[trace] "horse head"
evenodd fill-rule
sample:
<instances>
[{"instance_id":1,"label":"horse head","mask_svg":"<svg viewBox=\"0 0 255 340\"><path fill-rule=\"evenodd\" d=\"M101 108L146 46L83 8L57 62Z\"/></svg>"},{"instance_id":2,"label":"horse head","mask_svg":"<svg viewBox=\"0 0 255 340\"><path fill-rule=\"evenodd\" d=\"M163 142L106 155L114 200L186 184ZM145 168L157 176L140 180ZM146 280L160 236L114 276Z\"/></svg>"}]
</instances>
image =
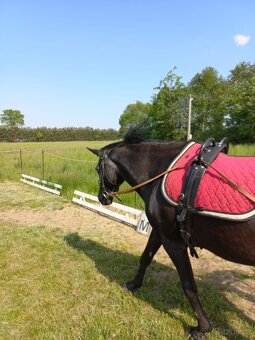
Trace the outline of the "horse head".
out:
<instances>
[{"instance_id":1,"label":"horse head","mask_svg":"<svg viewBox=\"0 0 255 340\"><path fill-rule=\"evenodd\" d=\"M107 148L104 148L99 150L88 148L87 149L99 157L98 163L96 167L96 171L98 172L99 180L99 188L98 199L102 205L109 205L113 202L113 197L109 194L112 192L118 191L120 186L124 181L120 175L117 166L109 156L110 152Z\"/></svg>"}]
</instances>

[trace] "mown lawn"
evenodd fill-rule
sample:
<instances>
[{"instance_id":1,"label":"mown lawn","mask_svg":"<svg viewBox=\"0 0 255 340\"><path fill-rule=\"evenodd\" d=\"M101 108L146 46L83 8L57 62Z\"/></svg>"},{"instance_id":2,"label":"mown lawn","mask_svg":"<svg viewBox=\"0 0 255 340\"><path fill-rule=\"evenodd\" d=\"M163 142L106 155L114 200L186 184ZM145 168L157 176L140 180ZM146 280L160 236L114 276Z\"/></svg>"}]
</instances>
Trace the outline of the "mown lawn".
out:
<instances>
[{"instance_id":1,"label":"mown lawn","mask_svg":"<svg viewBox=\"0 0 255 340\"><path fill-rule=\"evenodd\" d=\"M112 249L102 244L102 240L81 239L76 233L64 236L57 230L47 229L42 227L32 228L10 224L8 225L1 223L1 239L0 243L1 257L0 265L1 269L0 336L4 338L45 338L74 339L78 338L93 339L163 339L168 338L169 334L183 336L184 332L182 326L183 321L193 321L188 312L182 312L181 306L189 309L179 292L180 301L175 301L174 310L178 311L175 317L170 317L162 301L157 301L155 296L142 292L139 298L123 291L119 280L127 279L129 273L133 271L138 261L137 256L125 253L117 249Z\"/></svg>"},{"instance_id":2,"label":"mown lawn","mask_svg":"<svg viewBox=\"0 0 255 340\"><path fill-rule=\"evenodd\" d=\"M136 272L142 247L137 243L137 239L145 244L145 236L139 235L128 227L118 224L111 228L108 224L108 219L100 217L77 206L73 206L64 199L20 184L1 184L0 209L0 339L128 339L186 339L185 330L196 323L193 313L186 298L182 292L176 271L170 261L160 261L156 258L147 273L143 287L133 295L122 290L123 283L132 278ZM208 339L253 339L255 332L255 322L239 306L239 302L252 299L236 286L233 290L230 284L224 284L223 278L230 273L220 261L216 270L210 270L213 264L212 259L203 253L197 261L195 275L201 299L214 328ZM66 229L56 222L52 223L43 217L46 212L48 217L61 213L64 221L69 212L84 222L79 228ZM238 284L248 284L255 276L243 266L236 265L231 273L235 273ZM19 221L19 216L32 216L41 213L42 217L37 224L27 219L26 223ZM204 265L208 266L208 272L204 270ZM250 297L255 293L251 291Z\"/></svg>"},{"instance_id":3,"label":"mown lawn","mask_svg":"<svg viewBox=\"0 0 255 340\"><path fill-rule=\"evenodd\" d=\"M175 280L158 289L159 282L150 275L141 291L133 295L122 290L121 285L134 272L138 262L138 256L133 253L127 253L104 243L102 239L95 239L82 238L76 233L63 236L59 230L48 229L41 227L34 228L1 223L1 239L0 243L1 257L0 266L1 270L0 337L15 339L29 339L33 338L48 339L170 339L185 339L184 329L195 322L189 305L181 291L179 283ZM218 327L209 335L209 339L252 339L254 335L254 325L250 320L239 315L236 310L216 288L207 283L199 282L199 287L206 309L210 311L212 321ZM162 265L154 263L154 271L168 271Z\"/></svg>"}]
</instances>

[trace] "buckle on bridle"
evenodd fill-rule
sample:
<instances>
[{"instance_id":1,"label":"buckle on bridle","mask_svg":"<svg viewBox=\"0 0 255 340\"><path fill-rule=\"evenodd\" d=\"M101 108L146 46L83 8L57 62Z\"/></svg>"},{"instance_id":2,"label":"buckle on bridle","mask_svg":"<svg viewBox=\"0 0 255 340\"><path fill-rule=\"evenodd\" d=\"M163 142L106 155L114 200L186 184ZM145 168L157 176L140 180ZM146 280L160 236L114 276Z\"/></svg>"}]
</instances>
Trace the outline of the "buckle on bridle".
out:
<instances>
[{"instance_id":1,"label":"buckle on bridle","mask_svg":"<svg viewBox=\"0 0 255 340\"><path fill-rule=\"evenodd\" d=\"M111 198L115 198L114 197L121 202L121 199L117 196L119 195L114 195L114 192L109 192L105 190L102 195L107 199Z\"/></svg>"},{"instance_id":2,"label":"buckle on bridle","mask_svg":"<svg viewBox=\"0 0 255 340\"><path fill-rule=\"evenodd\" d=\"M104 191L102 195L103 195L103 198L104 196L107 200L110 196L109 192L105 191Z\"/></svg>"}]
</instances>

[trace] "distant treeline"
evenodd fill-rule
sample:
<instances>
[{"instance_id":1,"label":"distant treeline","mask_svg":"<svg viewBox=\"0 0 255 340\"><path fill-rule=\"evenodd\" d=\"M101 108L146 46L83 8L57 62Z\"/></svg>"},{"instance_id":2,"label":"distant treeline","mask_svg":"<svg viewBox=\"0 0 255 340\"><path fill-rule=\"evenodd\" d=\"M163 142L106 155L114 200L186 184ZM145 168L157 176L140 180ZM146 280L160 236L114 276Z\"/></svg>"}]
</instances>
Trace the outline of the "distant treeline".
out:
<instances>
[{"instance_id":1,"label":"distant treeline","mask_svg":"<svg viewBox=\"0 0 255 340\"><path fill-rule=\"evenodd\" d=\"M110 129L95 129L90 127L80 128L71 127L63 128L52 128L42 127L38 128L20 127L13 126L15 127L0 126L0 142L36 142L70 141L84 141L115 140L119 138L118 130Z\"/></svg>"}]
</instances>

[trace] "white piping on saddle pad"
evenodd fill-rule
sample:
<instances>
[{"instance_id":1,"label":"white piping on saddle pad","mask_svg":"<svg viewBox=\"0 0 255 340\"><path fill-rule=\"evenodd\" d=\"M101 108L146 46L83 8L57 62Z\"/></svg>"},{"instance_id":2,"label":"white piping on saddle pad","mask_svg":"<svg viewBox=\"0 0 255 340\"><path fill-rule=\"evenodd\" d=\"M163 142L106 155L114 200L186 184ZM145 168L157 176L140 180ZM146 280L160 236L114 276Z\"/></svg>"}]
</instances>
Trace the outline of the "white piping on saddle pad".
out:
<instances>
[{"instance_id":1,"label":"white piping on saddle pad","mask_svg":"<svg viewBox=\"0 0 255 340\"><path fill-rule=\"evenodd\" d=\"M161 185L162 192L165 199L172 205L177 207L178 205L178 203L172 200L171 199L167 194L165 188L165 184L168 174L167 174L165 175L164 176ZM177 162L186 152L191 146L195 144L195 142L190 142L190 143L186 145L186 146L178 155L171 163L168 169L168 170L172 168Z\"/></svg>"}]
</instances>

